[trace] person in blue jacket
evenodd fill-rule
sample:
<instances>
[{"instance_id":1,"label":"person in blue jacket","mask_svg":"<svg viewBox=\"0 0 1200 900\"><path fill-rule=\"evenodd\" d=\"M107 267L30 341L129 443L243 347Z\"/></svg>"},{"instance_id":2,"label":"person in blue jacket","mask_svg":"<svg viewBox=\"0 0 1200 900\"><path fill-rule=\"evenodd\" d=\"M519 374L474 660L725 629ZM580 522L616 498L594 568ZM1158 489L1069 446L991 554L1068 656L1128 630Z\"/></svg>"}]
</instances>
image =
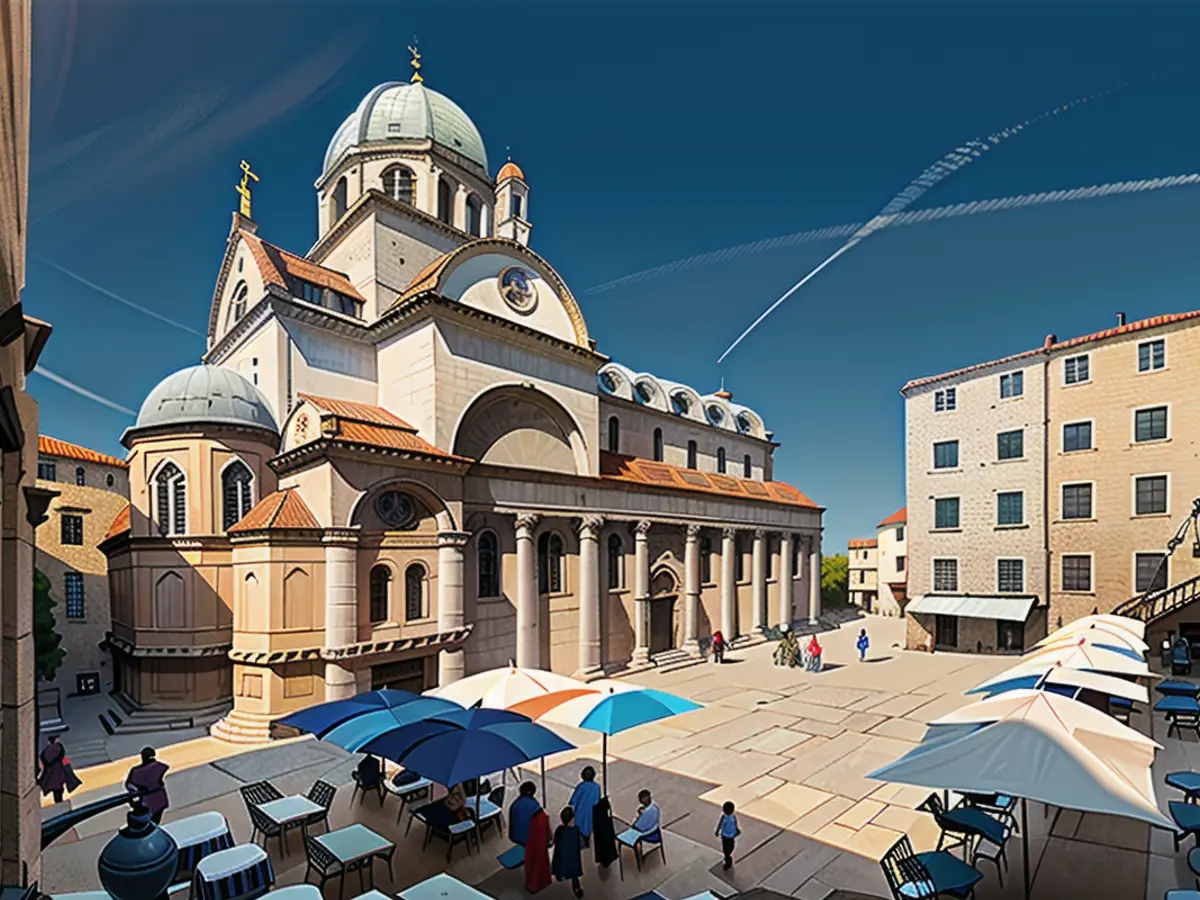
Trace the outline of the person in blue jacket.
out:
<instances>
[{"instance_id":1,"label":"person in blue jacket","mask_svg":"<svg viewBox=\"0 0 1200 900\"><path fill-rule=\"evenodd\" d=\"M860 632L856 644L857 649L859 653L859 662L865 661L866 654L869 647L869 640L865 627Z\"/></svg>"},{"instance_id":2,"label":"person in blue jacket","mask_svg":"<svg viewBox=\"0 0 1200 900\"><path fill-rule=\"evenodd\" d=\"M594 768L590 765L583 768L580 781L570 798L569 805L573 810L574 824L579 830L584 846L588 846L592 832L593 809L600 799L601 795L600 788L595 781L596 772Z\"/></svg>"}]
</instances>

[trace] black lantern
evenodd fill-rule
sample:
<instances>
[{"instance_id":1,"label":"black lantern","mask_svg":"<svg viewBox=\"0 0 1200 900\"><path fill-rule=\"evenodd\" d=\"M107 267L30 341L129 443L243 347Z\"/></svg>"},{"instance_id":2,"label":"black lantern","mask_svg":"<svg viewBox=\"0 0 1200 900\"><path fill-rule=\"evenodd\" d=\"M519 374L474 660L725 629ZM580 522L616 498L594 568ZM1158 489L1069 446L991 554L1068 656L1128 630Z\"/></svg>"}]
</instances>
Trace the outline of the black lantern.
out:
<instances>
[{"instance_id":1,"label":"black lantern","mask_svg":"<svg viewBox=\"0 0 1200 900\"><path fill-rule=\"evenodd\" d=\"M101 852L98 862L99 876L104 889L117 900L156 900L167 897L166 891L175 876L178 865L178 847L174 839L151 820L151 814L143 804L137 802L129 813L127 824L108 843Z\"/></svg>"}]
</instances>

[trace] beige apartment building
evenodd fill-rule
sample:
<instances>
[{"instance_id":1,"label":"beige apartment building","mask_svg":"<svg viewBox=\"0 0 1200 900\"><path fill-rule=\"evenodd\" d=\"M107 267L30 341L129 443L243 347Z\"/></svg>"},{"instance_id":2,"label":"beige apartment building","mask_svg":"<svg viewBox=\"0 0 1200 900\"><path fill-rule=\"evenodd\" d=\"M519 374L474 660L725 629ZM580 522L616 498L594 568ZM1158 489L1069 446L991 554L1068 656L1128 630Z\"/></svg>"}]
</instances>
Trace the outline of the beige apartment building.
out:
<instances>
[{"instance_id":1,"label":"beige apartment building","mask_svg":"<svg viewBox=\"0 0 1200 900\"><path fill-rule=\"evenodd\" d=\"M1190 513L1200 489L1197 449L1200 444L1200 420L1194 413L1200 397L1200 311L1130 322L1092 335L1053 344L1046 359L1050 427L1049 478L1050 489L1049 542L1051 558L1050 625L1071 620L1099 608L1103 613L1138 595L1168 588L1200 573L1200 561L1193 556L1190 539L1166 560L1167 543ZM1150 631L1187 630L1187 612L1151 624ZM1190 615L1200 622L1200 609Z\"/></svg>"},{"instance_id":2,"label":"beige apartment building","mask_svg":"<svg viewBox=\"0 0 1200 900\"><path fill-rule=\"evenodd\" d=\"M111 622L107 559L99 547L111 525L128 503L128 466L123 460L74 444L39 434L37 477L38 486L57 492L58 496L50 503L48 519L37 529L37 568L49 578L57 629L65 655L53 683L64 694L97 694L113 680L103 644Z\"/></svg>"},{"instance_id":3,"label":"beige apartment building","mask_svg":"<svg viewBox=\"0 0 1200 900\"><path fill-rule=\"evenodd\" d=\"M908 555L907 550L907 508L902 508L877 524L877 574L878 594L874 611L883 615L896 616L901 614L906 604L907 594Z\"/></svg>"},{"instance_id":4,"label":"beige apartment building","mask_svg":"<svg viewBox=\"0 0 1200 900\"><path fill-rule=\"evenodd\" d=\"M878 541L874 538L866 539L850 539L848 546L848 595L850 603L868 612L875 611L878 595L877 563Z\"/></svg>"},{"instance_id":5,"label":"beige apartment building","mask_svg":"<svg viewBox=\"0 0 1200 900\"><path fill-rule=\"evenodd\" d=\"M908 646L975 652L1020 652L1044 633L1046 600L1045 525L1043 513L1045 399L1042 388L1043 356L1039 350L910 382L903 387L906 413Z\"/></svg>"}]
</instances>

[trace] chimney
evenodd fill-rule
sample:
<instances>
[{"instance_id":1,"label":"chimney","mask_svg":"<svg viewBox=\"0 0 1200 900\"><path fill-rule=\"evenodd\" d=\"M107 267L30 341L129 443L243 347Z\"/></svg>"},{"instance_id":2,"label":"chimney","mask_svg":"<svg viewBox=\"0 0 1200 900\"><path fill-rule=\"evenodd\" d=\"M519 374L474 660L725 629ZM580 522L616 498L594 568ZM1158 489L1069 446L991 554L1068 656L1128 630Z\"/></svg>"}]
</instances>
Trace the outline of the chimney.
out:
<instances>
[{"instance_id":1,"label":"chimney","mask_svg":"<svg viewBox=\"0 0 1200 900\"><path fill-rule=\"evenodd\" d=\"M1126 313L1122 311L1116 313L1118 327L1122 327L1126 325Z\"/></svg>"},{"instance_id":2,"label":"chimney","mask_svg":"<svg viewBox=\"0 0 1200 900\"><path fill-rule=\"evenodd\" d=\"M1053 344L1057 343L1057 338L1055 334L1047 334L1044 341L1044 351L1049 351Z\"/></svg>"}]
</instances>

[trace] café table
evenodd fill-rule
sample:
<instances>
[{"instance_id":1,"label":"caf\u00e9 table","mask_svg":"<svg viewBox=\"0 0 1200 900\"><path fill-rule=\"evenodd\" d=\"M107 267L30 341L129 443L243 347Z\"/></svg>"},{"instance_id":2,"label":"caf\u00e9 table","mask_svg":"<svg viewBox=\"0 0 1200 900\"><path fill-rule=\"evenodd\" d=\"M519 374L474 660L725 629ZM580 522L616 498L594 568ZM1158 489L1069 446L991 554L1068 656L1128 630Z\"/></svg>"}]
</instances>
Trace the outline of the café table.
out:
<instances>
[{"instance_id":1,"label":"caf\u00e9 table","mask_svg":"<svg viewBox=\"0 0 1200 900\"><path fill-rule=\"evenodd\" d=\"M1200 685L1189 682L1177 680L1165 680L1160 682L1155 686L1155 690L1162 694L1170 696L1196 697L1200 696Z\"/></svg>"},{"instance_id":2,"label":"caf\u00e9 table","mask_svg":"<svg viewBox=\"0 0 1200 900\"><path fill-rule=\"evenodd\" d=\"M361 824L354 824L312 838L336 859L342 868L342 875L340 882L339 897L344 897L346 873L357 868L359 872L360 888L366 890L363 876L364 868L370 871L372 889L374 887L373 864L375 858L385 859L387 866L394 882L393 857L396 844Z\"/></svg>"},{"instance_id":3,"label":"caf\u00e9 table","mask_svg":"<svg viewBox=\"0 0 1200 900\"><path fill-rule=\"evenodd\" d=\"M179 865L176 877L190 874L201 860L212 853L234 847L234 840L227 821L220 812L208 811L163 824L161 828L174 839L179 849Z\"/></svg>"},{"instance_id":4,"label":"caf\u00e9 table","mask_svg":"<svg viewBox=\"0 0 1200 900\"><path fill-rule=\"evenodd\" d=\"M1168 774L1164 780L1167 785L1183 792L1186 801L1193 802L1200 798L1200 772L1186 771L1176 771Z\"/></svg>"},{"instance_id":5,"label":"caf\u00e9 table","mask_svg":"<svg viewBox=\"0 0 1200 900\"><path fill-rule=\"evenodd\" d=\"M193 877L190 900L229 900L233 898L257 898L267 893L276 880L270 858L264 849L256 844L243 844L208 855L197 864Z\"/></svg>"},{"instance_id":6,"label":"caf\u00e9 table","mask_svg":"<svg viewBox=\"0 0 1200 900\"><path fill-rule=\"evenodd\" d=\"M400 892L398 896L402 900L490 900L489 896L444 873L440 873Z\"/></svg>"},{"instance_id":7,"label":"caf\u00e9 table","mask_svg":"<svg viewBox=\"0 0 1200 900\"><path fill-rule=\"evenodd\" d=\"M287 855L287 834L290 829L300 827L303 834L307 835L306 821L316 813L325 813L324 807L301 795L293 795L258 805L259 810L281 828L282 836L280 841L283 854Z\"/></svg>"},{"instance_id":8,"label":"caf\u00e9 table","mask_svg":"<svg viewBox=\"0 0 1200 900\"><path fill-rule=\"evenodd\" d=\"M309 884L299 884L276 889L270 892L269 900L323 900L323 896L318 888Z\"/></svg>"}]
</instances>

